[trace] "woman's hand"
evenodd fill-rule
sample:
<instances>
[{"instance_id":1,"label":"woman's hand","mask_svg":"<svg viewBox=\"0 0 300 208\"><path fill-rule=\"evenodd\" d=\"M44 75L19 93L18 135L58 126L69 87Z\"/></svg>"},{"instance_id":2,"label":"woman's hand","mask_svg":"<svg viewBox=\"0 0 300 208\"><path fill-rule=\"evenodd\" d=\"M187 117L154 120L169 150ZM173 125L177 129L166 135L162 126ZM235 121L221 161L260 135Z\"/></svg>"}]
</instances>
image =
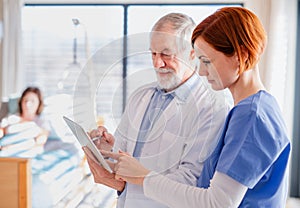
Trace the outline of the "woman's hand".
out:
<instances>
[{"instance_id":1,"label":"woman's hand","mask_svg":"<svg viewBox=\"0 0 300 208\"><path fill-rule=\"evenodd\" d=\"M140 162L131 156L127 153L121 151L118 153L109 152L105 151L101 151L102 154L107 157L117 160L117 162L114 166L115 178L118 180L123 180L127 182L139 185L142 185L145 177L150 171L140 164Z\"/></svg>"},{"instance_id":2,"label":"woman's hand","mask_svg":"<svg viewBox=\"0 0 300 208\"><path fill-rule=\"evenodd\" d=\"M45 130L42 129L40 134L39 135L35 137L36 144L39 145L43 146L47 142L49 134L49 131Z\"/></svg>"},{"instance_id":3,"label":"woman's hand","mask_svg":"<svg viewBox=\"0 0 300 208\"><path fill-rule=\"evenodd\" d=\"M5 135L4 132L4 128L0 128L0 138L1 138Z\"/></svg>"},{"instance_id":4,"label":"woman's hand","mask_svg":"<svg viewBox=\"0 0 300 208\"><path fill-rule=\"evenodd\" d=\"M99 150L102 150L111 151L114 144L115 139L114 138L112 134L108 133L106 128L103 126L98 126L98 128L93 130L89 132L89 135L92 139Z\"/></svg>"}]
</instances>

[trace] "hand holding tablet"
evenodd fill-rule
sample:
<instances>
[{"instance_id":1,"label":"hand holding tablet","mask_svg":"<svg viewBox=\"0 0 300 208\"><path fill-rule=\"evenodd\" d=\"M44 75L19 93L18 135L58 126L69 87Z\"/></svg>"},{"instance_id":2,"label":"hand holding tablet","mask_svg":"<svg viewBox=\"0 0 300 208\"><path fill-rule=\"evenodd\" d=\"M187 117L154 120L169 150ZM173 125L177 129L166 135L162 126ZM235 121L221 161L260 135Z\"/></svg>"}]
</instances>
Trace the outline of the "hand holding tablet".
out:
<instances>
[{"instance_id":1,"label":"hand holding tablet","mask_svg":"<svg viewBox=\"0 0 300 208\"><path fill-rule=\"evenodd\" d=\"M65 116L63 116L63 118L75 136L81 145L82 146L87 146L92 152L99 162L108 172L113 173L113 172L108 164L105 160L104 158L89 136L85 131L82 126L75 122ZM99 139L98 137L97 139Z\"/></svg>"}]
</instances>

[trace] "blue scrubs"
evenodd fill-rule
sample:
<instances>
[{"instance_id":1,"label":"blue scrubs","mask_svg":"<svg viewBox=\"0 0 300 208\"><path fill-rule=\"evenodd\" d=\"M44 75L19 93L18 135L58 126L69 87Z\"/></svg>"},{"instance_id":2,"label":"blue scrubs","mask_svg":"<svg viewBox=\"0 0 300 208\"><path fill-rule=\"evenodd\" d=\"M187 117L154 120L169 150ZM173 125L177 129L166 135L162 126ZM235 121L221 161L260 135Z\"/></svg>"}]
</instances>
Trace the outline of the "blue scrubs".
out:
<instances>
[{"instance_id":1,"label":"blue scrubs","mask_svg":"<svg viewBox=\"0 0 300 208\"><path fill-rule=\"evenodd\" d=\"M240 183L248 187L248 189L239 207L285 207L288 184L287 166L290 152L290 142L287 136L286 129L281 113L280 109L275 99L265 91L259 91L259 92L239 102L230 112L225 123L221 136L216 149L205 162L202 174L198 180L198 187L207 188L215 171L221 172L229 176Z\"/></svg>"}]
</instances>

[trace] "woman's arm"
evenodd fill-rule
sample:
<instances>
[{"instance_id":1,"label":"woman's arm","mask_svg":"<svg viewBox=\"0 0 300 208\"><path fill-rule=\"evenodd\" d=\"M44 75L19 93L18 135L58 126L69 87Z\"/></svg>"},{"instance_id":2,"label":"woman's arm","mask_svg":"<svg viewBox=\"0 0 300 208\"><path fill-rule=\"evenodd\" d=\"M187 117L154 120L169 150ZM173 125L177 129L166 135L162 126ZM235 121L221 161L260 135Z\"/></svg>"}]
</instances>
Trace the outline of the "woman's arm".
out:
<instances>
[{"instance_id":1,"label":"woman's arm","mask_svg":"<svg viewBox=\"0 0 300 208\"><path fill-rule=\"evenodd\" d=\"M115 166L114 169L116 173L115 177L119 180L123 180L133 184L143 185L145 194L146 196L173 208L176 207L180 208L185 207L195 208L202 207L238 207L242 200L248 188L242 184L239 183L230 177L217 171L210 182L210 187L207 189L190 186L185 184L179 183L157 173L151 172L144 167L134 158L124 153L116 154L118 153L102 152L106 155L118 161Z\"/></svg>"},{"instance_id":2,"label":"woman's arm","mask_svg":"<svg viewBox=\"0 0 300 208\"><path fill-rule=\"evenodd\" d=\"M170 207L175 208L187 207L191 208L206 207L233 207L231 208L237 207L241 202L248 188L234 180L228 176L220 172L216 172L212 179L210 183L210 187L207 189L189 186L187 185L178 183L167 178L161 175L151 172L145 179L143 184L144 192L146 196L162 203Z\"/></svg>"}]
</instances>

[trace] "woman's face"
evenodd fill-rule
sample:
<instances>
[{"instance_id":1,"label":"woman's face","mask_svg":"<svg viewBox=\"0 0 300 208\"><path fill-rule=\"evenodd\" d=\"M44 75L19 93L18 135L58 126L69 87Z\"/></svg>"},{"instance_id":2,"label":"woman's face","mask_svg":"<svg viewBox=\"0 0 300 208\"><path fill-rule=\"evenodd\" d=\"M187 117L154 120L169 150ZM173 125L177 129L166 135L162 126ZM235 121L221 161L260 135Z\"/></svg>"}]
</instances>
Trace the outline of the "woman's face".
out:
<instances>
[{"instance_id":1,"label":"woman's face","mask_svg":"<svg viewBox=\"0 0 300 208\"><path fill-rule=\"evenodd\" d=\"M239 62L236 54L231 57L225 56L223 53L216 50L201 37L198 37L195 42L194 45L196 57L198 57L200 64L199 74L206 77L208 81L211 85L214 90L221 90L227 88L231 88L238 79L239 77L238 70L239 72Z\"/></svg>"},{"instance_id":2,"label":"woman's face","mask_svg":"<svg viewBox=\"0 0 300 208\"><path fill-rule=\"evenodd\" d=\"M28 92L23 98L21 105L22 106L23 114L27 114L34 115L36 114L40 103L37 94L36 94L32 92Z\"/></svg>"}]
</instances>

